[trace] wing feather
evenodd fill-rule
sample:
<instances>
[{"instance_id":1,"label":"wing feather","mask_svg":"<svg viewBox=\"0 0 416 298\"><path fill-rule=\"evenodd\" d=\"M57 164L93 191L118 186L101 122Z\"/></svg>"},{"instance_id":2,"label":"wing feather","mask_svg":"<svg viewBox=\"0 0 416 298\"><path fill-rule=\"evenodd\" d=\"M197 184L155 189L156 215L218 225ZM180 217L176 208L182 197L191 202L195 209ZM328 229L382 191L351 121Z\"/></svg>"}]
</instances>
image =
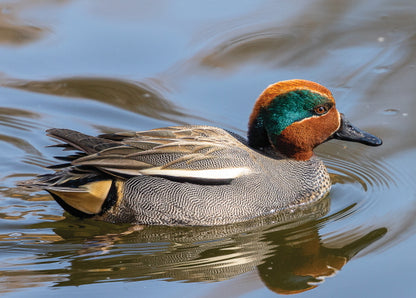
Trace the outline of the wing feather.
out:
<instances>
[{"instance_id":1,"label":"wing feather","mask_svg":"<svg viewBox=\"0 0 416 298\"><path fill-rule=\"evenodd\" d=\"M215 180L219 181L233 179L240 176L249 174L251 170L247 162L250 158L250 150L230 133L218 128L206 126L190 126L188 127L169 127L140 132L124 132L93 137L94 148L99 148L99 139L103 139L103 150L85 155L73 160L72 165L78 167L94 167L103 171L125 176L146 175L152 175L170 177L186 180ZM69 146L85 149L86 145L78 145L75 139L71 139ZM81 140L85 143L85 137Z\"/></svg>"}]
</instances>

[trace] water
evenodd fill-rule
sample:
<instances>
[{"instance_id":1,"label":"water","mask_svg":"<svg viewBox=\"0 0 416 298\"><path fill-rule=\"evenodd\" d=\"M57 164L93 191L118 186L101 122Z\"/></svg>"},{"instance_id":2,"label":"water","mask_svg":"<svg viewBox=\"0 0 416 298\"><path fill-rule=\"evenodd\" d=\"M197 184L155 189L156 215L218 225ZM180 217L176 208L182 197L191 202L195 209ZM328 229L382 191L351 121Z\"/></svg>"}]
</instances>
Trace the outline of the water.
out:
<instances>
[{"instance_id":1,"label":"water","mask_svg":"<svg viewBox=\"0 0 416 298\"><path fill-rule=\"evenodd\" d=\"M0 265L0 292L10 297L90 295L197 297L228 296L260 297L300 292L299 296L318 297L376 296L381 297L414 297L416 292L413 286L415 260L416 170L416 141L414 134L416 45L415 22L416 7L412 1L225 1L118 1L50 1L1 1L0 6ZM44 148L53 142L43 133L49 127L66 127L93 134L123 130L141 130L186 123L215 125L244 134L254 100L269 83L292 78L302 78L316 81L330 88L336 97L338 107L355 125L382 137L384 145L374 148L334 140L319 147L317 153L323 158L331 173L334 185L328 198L317 205L305 207L302 211L230 226L211 228L136 227L75 219L66 213L44 192L30 192L15 186L16 182L47 172L43 167L55 163L53 156L60 152L57 148Z\"/></svg>"}]
</instances>

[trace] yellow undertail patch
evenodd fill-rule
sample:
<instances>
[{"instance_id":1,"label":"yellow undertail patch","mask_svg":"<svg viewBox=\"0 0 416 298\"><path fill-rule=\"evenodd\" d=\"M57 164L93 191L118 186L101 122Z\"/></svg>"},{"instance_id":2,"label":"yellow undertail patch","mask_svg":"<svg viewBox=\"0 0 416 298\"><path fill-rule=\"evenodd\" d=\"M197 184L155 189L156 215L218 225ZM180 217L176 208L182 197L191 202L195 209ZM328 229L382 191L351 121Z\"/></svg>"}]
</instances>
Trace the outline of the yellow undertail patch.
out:
<instances>
[{"instance_id":1,"label":"yellow undertail patch","mask_svg":"<svg viewBox=\"0 0 416 298\"><path fill-rule=\"evenodd\" d=\"M85 184L76 190L71 191L69 188L67 188L60 190L56 188L52 188L47 190L60 197L65 203L78 210L87 214L98 214L101 210L104 202L107 196L112 184L112 180L103 180Z\"/></svg>"}]
</instances>

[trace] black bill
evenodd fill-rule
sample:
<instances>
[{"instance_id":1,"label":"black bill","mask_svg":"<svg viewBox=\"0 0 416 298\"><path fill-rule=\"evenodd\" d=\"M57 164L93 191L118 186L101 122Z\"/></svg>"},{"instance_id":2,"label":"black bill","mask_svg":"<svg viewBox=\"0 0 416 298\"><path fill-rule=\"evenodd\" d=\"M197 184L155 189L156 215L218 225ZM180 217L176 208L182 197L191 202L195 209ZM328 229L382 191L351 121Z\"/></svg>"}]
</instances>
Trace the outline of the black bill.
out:
<instances>
[{"instance_id":1,"label":"black bill","mask_svg":"<svg viewBox=\"0 0 416 298\"><path fill-rule=\"evenodd\" d=\"M341 115L341 123L340 127L337 132L332 135L332 138L349 141L362 143L363 144L373 146L378 146L382 144L382 140L375 136L354 126L347 120L343 114L339 114Z\"/></svg>"}]
</instances>

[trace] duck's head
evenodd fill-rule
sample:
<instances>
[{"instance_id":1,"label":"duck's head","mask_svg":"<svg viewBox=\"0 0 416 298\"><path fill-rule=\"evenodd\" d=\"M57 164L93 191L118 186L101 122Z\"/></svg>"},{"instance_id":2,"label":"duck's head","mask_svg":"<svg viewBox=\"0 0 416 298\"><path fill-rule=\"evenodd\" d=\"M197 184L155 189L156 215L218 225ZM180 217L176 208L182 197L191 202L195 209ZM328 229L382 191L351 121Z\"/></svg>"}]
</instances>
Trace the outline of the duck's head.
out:
<instances>
[{"instance_id":1,"label":"duck's head","mask_svg":"<svg viewBox=\"0 0 416 298\"><path fill-rule=\"evenodd\" d=\"M368 145L377 146L382 144L382 140L353 126L336 108L334 98L328 89L317 83L305 80L289 80L279 82L271 85L266 88L257 100L249 121L248 141L250 146L256 149L263 150L269 147L291 158L299 160L307 160L312 157L314 148L328 139L334 138L362 143Z\"/></svg>"}]
</instances>

